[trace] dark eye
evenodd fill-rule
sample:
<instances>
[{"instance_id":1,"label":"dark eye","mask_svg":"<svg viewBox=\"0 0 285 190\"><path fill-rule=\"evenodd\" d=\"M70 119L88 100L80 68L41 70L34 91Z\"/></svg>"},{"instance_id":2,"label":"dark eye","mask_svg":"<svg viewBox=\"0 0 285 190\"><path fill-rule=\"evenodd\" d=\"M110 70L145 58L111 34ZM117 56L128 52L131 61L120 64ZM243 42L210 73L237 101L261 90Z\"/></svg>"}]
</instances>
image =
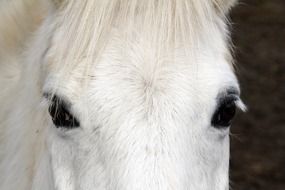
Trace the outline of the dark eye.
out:
<instances>
[{"instance_id":1,"label":"dark eye","mask_svg":"<svg viewBox=\"0 0 285 190\"><path fill-rule=\"evenodd\" d=\"M229 127L231 124L231 122L235 115L236 111L236 105L235 101L238 99L236 97L230 96L231 97L227 97L220 101L220 103L212 118L212 122L211 120L212 126L213 126L217 128L222 128Z\"/></svg>"},{"instance_id":2,"label":"dark eye","mask_svg":"<svg viewBox=\"0 0 285 190\"><path fill-rule=\"evenodd\" d=\"M55 95L52 99L52 101L49 107L49 112L52 118L52 120L54 124L57 128L65 128L70 129L79 127L80 124L79 123L77 119L68 111L68 107L66 103L65 103L56 96Z\"/></svg>"}]
</instances>

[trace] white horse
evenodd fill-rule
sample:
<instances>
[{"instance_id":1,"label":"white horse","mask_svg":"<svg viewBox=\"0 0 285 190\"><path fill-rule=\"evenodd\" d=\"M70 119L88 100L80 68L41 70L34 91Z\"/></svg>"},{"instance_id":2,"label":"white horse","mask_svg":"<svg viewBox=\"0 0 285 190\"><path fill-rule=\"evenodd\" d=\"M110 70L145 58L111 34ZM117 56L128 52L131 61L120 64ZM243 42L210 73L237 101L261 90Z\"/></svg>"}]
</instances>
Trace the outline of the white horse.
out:
<instances>
[{"instance_id":1,"label":"white horse","mask_svg":"<svg viewBox=\"0 0 285 190\"><path fill-rule=\"evenodd\" d=\"M224 190L229 188L228 170L229 166L229 127L234 116L236 107L245 108L239 97L239 86L233 70L226 17L235 0L1 0L0 5L0 105L0 189L5 190Z\"/></svg>"}]
</instances>

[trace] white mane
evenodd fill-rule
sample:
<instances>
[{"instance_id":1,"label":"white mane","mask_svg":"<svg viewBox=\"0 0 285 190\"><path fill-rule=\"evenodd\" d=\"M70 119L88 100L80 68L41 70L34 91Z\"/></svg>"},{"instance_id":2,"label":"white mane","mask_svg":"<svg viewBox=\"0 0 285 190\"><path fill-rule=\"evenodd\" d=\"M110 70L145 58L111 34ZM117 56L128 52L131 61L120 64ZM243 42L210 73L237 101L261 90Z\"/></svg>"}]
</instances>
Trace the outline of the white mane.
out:
<instances>
[{"instance_id":1,"label":"white mane","mask_svg":"<svg viewBox=\"0 0 285 190\"><path fill-rule=\"evenodd\" d=\"M34 183L42 184L43 190L53 189L47 183L52 180L50 172L49 158L45 150L46 146L47 121L44 116L47 112L41 109L43 74L41 70L42 57L49 47L52 56L46 55L50 60L46 64L59 69L68 77L70 70L79 67L85 76L89 76L89 69L97 63L113 32L114 28L122 33L126 41L136 39L136 35L133 28L146 32L140 38L148 42L148 47L155 47L156 60L154 64L166 64L161 59L172 57L174 50L178 48L191 46L190 51L184 52L189 56L196 56L192 48L200 49L201 33L203 33L204 40L219 44L219 49L214 50L223 54L231 62L231 55L225 43L216 42L211 35L212 31L220 30L224 41L227 41L226 13L233 1L214 0L155 0L90 0L86 1L76 0L50 2L42 0L11 0L0 2L0 122L0 189L11 190L17 189L26 190L31 189ZM44 171L47 173L36 174L39 166L49 168ZM52 36L55 31L59 32L57 36ZM56 46L49 44L60 41ZM79 65L83 59L84 65ZM48 181L46 177L50 177Z\"/></svg>"}]
</instances>

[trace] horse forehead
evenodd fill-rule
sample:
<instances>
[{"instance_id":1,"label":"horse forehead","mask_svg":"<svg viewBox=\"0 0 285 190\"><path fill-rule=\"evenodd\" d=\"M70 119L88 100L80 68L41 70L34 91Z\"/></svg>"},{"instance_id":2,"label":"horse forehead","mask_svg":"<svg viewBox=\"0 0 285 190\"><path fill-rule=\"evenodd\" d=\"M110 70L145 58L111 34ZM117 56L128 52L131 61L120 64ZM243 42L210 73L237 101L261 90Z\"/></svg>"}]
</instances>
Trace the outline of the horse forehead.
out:
<instances>
[{"instance_id":1,"label":"horse forehead","mask_svg":"<svg viewBox=\"0 0 285 190\"><path fill-rule=\"evenodd\" d=\"M90 91L94 91L114 90L118 89L124 92L139 91L143 93L152 92L160 92L168 90L182 89L183 88L196 93L203 93L205 94L210 92L214 94L221 88L228 86L236 86L237 84L234 74L231 67L223 53L216 55L212 50L207 47L192 52L194 56L189 56L184 49L176 48L171 54L158 54L155 48L149 43L143 39L131 39L128 43L121 39L120 36L115 36L110 42L98 62L90 67L87 76L84 71L89 63L90 59L84 58L77 64L77 68L74 69L69 80L55 79L63 83L61 86L67 95L71 92L78 95L81 91L84 81L78 79L88 78L90 85L86 87ZM57 73L57 66L49 69L52 75Z\"/></svg>"},{"instance_id":2,"label":"horse forehead","mask_svg":"<svg viewBox=\"0 0 285 190\"><path fill-rule=\"evenodd\" d=\"M189 46L190 47L176 47L169 51L156 49L155 44L149 43L146 39L140 38L130 39L130 41L126 42L117 35L107 47L100 60L92 69L95 78L105 74L105 76L112 78L112 80L119 80L121 79L126 82L130 81L135 82L142 82L147 85L153 85L160 82L167 81L171 81L175 82L176 78L180 82L185 81L188 83L192 83L193 87L197 83L211 80L213 85L215 82L220 82L221 79L226 81L228 80L234 83L235 78L230 61L229 61L227 52L220 51L218 52L205 44L197 48Z\"/></svg>"},{"instance_id":3,"label":"horse forehead","mask_svg":"<svg viewBox=\"0 0 285 190\"><path fill-rule=\"evenodd\" d=\"M234 77L229 70L220 71L210 70L201 67L198 72L194 64L192 66L175 63L163 66L157 70L146 69L140 64L134 67L134 63L122 63L119 59L110 63L111 59L109 55L108 59L102 61L95 70L95 74L85 95L90 105L90 109L94 111L96 117L108 117L103 113L112 113L115 115L125 113L130 113L123 116L122 119L128 117L127 115L135 114L134 118L142 118L143 114L156 113L151 116L153 118L169 118L171 114L179 116L196 112L193 116L200 113L204 110L212 109L216 103L216 99L217 95L221 89L236 85Z\"/></svg>"}]
</instances>

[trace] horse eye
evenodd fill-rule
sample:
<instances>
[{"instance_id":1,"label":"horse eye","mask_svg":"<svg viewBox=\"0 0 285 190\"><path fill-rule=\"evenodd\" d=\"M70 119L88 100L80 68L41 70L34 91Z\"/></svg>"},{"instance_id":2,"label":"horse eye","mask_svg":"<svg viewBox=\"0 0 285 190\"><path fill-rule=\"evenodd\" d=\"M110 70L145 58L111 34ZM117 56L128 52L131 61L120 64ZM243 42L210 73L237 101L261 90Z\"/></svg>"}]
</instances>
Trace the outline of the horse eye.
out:
<instances>
[{"instance_id":1,"label":"horse eye","mask_svg":"<svg viewBox=\"0 0 285 190\"><path fill-rule=\"evenodd\" d=\"M57 128L65 128L70 129L79 127L80 125L77 119L68 111L67 106L64 102L60 100L55 96L54 96L52 100L51 104L49 107L49 112L52 118L52 120L54 124Z\"/></svg>"},{"instance_id":2,"label":"horse eye","mask_svg":"<svg viewBox=\"0 0 285 190\"><path fill-rule=\"evenodd\" d=\"M214 114L211 121L212 125L213 126L217 128L222 128L229 127L231 124L231 122L235 115L236 111L236 105L235 100L236 102L236 97L230 96L231 97L227 97L221 101L221 102Z\"/></svg>"}]
</instances>

